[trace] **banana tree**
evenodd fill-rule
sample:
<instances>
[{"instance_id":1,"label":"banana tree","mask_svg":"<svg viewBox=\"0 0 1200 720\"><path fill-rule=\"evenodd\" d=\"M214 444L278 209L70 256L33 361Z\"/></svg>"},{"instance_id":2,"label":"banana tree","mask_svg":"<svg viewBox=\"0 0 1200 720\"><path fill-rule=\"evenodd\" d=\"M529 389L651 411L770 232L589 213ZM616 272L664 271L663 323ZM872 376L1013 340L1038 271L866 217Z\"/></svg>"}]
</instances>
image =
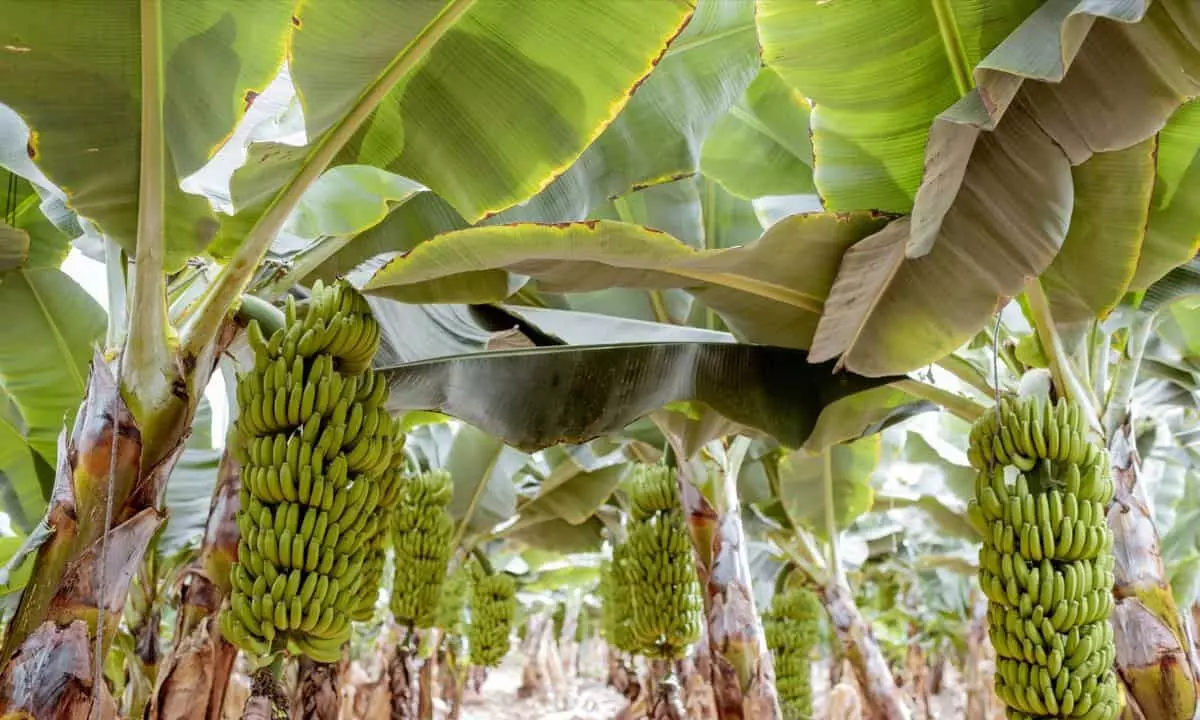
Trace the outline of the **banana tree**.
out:
<instances>
[{"instance_id":1,"label":"banana tree","mask_svg":"<svg viewBox=\"0 0 1200 720\"><path fill-rule=\"evenodd\" d=\"M132 260L127 312L110 314L112 355L95 357L79 416L59 442L57 481L47 520L55 532L37 549L36 570L6 637L2 704L38 715L91 705L94 695L108 705L95 674L91 638L99 636L101 656L132 574L163 514L162 494L198 400L220 354L236 333L229 317L282 226L323 170L354 161L398 169L438 191L463 217L473 220L521 202L570 165L624 104L692 14L686 2L631 6L619 16L577 4L545 6L534 20L546 33L535 41L498 5L452 1L415 8L371 5L348 15L336 6L275 1L230 10L211 3L187 8L148 0L122 3L69 3L7 8L0 101L22 121L2 135L4 164L29 178L47 197L60 199L105 238L116 279ZM204 199L182 193L179 182L203 166L285 60L303 106L307 145L256 144L232 185L235 216L217 217ZM198 300L169 313L164 275L198 254L220 260ZM43 657L76 658L71 682L45 682ZM512 108L504 127L470 120L482 108ZM44 417L41 433L53 436L60 419ZM491 53L489 62L464 66L457 60ZM355 47L354 63L337 57L337 47ZM469 105L425 101L424 96L455 97ZM21 366L5 365L7 379Z\"/></svg>"}]
</instances>

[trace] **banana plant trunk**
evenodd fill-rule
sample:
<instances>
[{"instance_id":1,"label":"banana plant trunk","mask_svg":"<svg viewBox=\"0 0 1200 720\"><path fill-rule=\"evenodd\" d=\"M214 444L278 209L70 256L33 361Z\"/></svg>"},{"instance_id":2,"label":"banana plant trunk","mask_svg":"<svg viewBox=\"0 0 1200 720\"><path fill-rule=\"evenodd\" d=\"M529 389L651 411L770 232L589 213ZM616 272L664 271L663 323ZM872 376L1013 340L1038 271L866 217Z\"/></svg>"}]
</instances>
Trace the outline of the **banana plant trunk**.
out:
<instances>
[{"instance_id":1,"label":"banana plant trunk","mask_svg":"<svg viewBox=\"0 0 1200 720\"><path fill-rule=\"evenodd\" d=\"M341 702L340 687L345 656L341 662L331 663L316 662L302 655L298 664L298 690L292 713L293 717L309 720L338 720Z\"/></svg>"},{"instance_id":2,"label":"banana plant trunk","mask_svg":"<svg viewBox=\"0 0 1200 720\"><path fill-rule=\"evenodd\" d=\"M239 328L225 321L215 344L200 357L176 358L192 380L174 385L169 407L160 410L150 423L140 423L122 395L114 368L97 352L94 356L84 396L71 433L60 434L55 482L44 522L51 534L37 549L32 574L7 631L0 661L0 717L60 718L93 717L93 700L98 701L97 716L111 717L116 711L96 664L106 654L126 602L130 583L165 516L160 504L166 482L181 453L198 403L199 389L204 387ZM104 632L97 642L101 622Z\"/></svg>"},{"instance_id":3,"label":"banana plant trunk","mask_svg":"<svg viewBox=\"0 0 1200 720\"><path fill-rule=\"evenodd\" d=\"M230 452L225 452L222 457L199 557L185 572L180 582L179 608L172 647L162 664L146 718L150 720L220 720L228 682L238 651L220 632L217 616L224 598L230 589L229 570L236 558L240 532L236 523L236 514L239 507L240 467Z\"/></svg>"},{"instance_id":4,"label":"banana plant trunk","mask_svg":"<svg viewBox=\"0 0 1200 720\"><path fill-rule=\"evenodd\" d=\"M118 625L131 581L163 516L154 500L183 448L180 441L177 448L159 454L143 444L142 430L121 396L112 370L98 354L94 358L83 401L70 436L60 434L55 484L45 518L53 534L38 548L31 577L7 631L3 652L4 667L0 674L0 717L88 717L94 697L102 703L99 713L105 717L115 712L101 677L97 678L93 639L100 619L104 625L103 648L107 648Z\"/></svg>"},{"instance_id":5,"label":"banana plant trunk","mask_svg":"<svg viewBox=\"0 0 1200 720\"><path fill-rule=\"evenodd\" d=\"M415 691L417 684L412 659L412 652L405 639L397 644L396 650L387 667L390 698L390 720L417 720Z\"/></svg>"},{"instance_id":6,"label":"banana plant trunk","mask_svg":"<svg viewBox=\"0 0 1200 720\"><path fill-rule=\"evenodd\" d=\"M1159 537L1143 487L1139 482L1139 462L1128 413L1110 438L1109 447L1117 497L1108 511L1108 522L1114 536L1115 606L1112 617L1116 647L1116 664L1120 679L1125 684L1127 705L1123 717L1129 720L1191 720L1197 711L1197 669L1192 665L1188 639L1161 560Z\"/></svg>"},{"instance_id":7,"label":"banana plant trunk","mask_svg":"<svg viewBox=\"0 0 1200 720\"><path fill-rule=\"evenodd\" d=\"M780 720L781 712L775 688L775 673L752 590L752 583L735 477L727 477L723 472L711 485L712 499L706 498L696 485L686 479L682 465L679 475L680 496L695 552L697 571L703 594L713 687L719 719L724 720Z\"/></svg>"},{"instance_id":8,"label":"banana plant trunk","mask_svg":"<svg viewBox=\"0 0 1200 720\"><path fill-rule=\"evenodd\" d=\"M911 720L912 713L893 677L888 664L869 626L858 609L848 588L842 582L831 582L822 589L822 598L832 626L858 679L872 716L884 720Z\"/></svg>"}]
</instances>

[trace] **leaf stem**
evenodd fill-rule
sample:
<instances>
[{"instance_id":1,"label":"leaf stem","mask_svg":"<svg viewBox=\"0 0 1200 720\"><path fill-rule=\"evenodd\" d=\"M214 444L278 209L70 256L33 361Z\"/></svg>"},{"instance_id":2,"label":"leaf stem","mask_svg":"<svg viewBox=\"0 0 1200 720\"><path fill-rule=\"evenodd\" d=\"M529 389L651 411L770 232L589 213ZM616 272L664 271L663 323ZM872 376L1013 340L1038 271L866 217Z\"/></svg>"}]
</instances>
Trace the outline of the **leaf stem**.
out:
<instances>
[{"instance_id":1,"label":"leaf stem","mask_svg":"<svg viewBox=\"0 0 1200 720\"><path fill-rule=\"evenodd\" d=\"M130 313L120 384L128 394L136 415L143 418L170 399L171 367L167 340L169 329L167 316L164 268L165 156L163 117L162 21L160 0L141 0L141 134L137 242Z\"/></svg>"},{"instance_id":2,"label":"leaf stem","mask_svg":"<svg viewBox=\"0 0 1200 720\"><path fill-rule=\"evenodd\" d=\"M106 348L120 348L124 343L128 326L126 313L127 307L125 265L125 258L123 250L113 239L106 236L104 240L105 250L105 274L107 295L108 323L106 342Z\"/></svg>"},{"instance_id":3,"label":"leaf stem","mask_svg":"<svg viewBox=\"0 0 1200 720\"><path fill-rule=\"evenodd\" d=\"M475 0L451 0L436 18L395 58L389 66L363 94L340 122L320 138L290 183L282 188L247 235L230 261L220 272L200 302L199 308L185 329L182 345L184 355L198 357L215 340L222 321L234 301L246 290L255 270L264 257L287 218L298 204L304 193L332 163L337 155L394 87L451 28L472 5Z\"/></svg>"},{"instance_id":4,"label":"leaf stem","mask_svg":"<svg viewBox=\"0 0 1200 720\"><path fill-rule=\"evenodd\" d=\"M1122 358L1117 368L1104 414L1105 441L1112 438L1124 420L1128 412L1146 344L1154 324L1154 315L1139 313L1132 322Z\"/></svg>"},{"instance_id":5,"label":"leaf stem","mask_svg":"<svg viewBox=\"0 0 1200 720\"><path fill-rule=\"evenodd\" d=\"M1052 317L1049 302L1038 279L1034 277L1027 282L1025 288L1025 295L1031 323L1034 327L1049 362L1049 367L1054 384L1058 391L1070 401L1077 403L1081 408L1089 426L1098 431L1100 430L1100 423L1097 411L1092 401L1090 391L1083 385L1074 371Z\"/></svg>"},{"instance_id":6,"label":"leaf stem","mask_svg":"<svg viewBox=\"0 0 1200 720\"><path fill-rule=\"evenodd\" d=\"M905 378L892 383L892 386L919 398L930 401L969 423L973 423L987 411L986 407L968 398L913 378Z\"/></svg>"},{"instance_id":7,"label":"leaf stem","mask_svg":"<svg viewBox=\"0 0 1200 720\"><path fill-rule=\"evenodd\" d=\"M830 570L835 580L840 581L844 574L839 549L839 531L837 524L834 504L835 500L833 488L835 480L833 476L832 449L827 447L822 453L823 468L824 512L825 529L829 540L828 554Z\"/></svg>"}]
</instances>

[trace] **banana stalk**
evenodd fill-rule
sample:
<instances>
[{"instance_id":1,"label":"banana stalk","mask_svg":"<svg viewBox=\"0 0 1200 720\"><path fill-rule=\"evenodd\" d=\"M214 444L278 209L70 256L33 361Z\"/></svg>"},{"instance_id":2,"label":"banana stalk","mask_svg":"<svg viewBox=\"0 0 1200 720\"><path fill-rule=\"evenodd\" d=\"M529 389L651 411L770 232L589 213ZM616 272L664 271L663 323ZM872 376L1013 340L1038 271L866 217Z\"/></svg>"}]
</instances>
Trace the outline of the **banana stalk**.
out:
<instances>
[{"instance_id":1,"label":"banana stalk","mask_svg":"<svg viewBox=\"0 0 1200 720\"><path fill-rule=\"evenodd\" d=\"M180 583L180 600L173 645L163 662L147 714L147 720L219 720L230 674L237 655L237 648L221 635L217 618L221 603L229 589L229 569L236 557L239 534L235 517L239 506L240 468L230 452L222 456L199 559L186 570Z\"/></svg>"}]
</instances>

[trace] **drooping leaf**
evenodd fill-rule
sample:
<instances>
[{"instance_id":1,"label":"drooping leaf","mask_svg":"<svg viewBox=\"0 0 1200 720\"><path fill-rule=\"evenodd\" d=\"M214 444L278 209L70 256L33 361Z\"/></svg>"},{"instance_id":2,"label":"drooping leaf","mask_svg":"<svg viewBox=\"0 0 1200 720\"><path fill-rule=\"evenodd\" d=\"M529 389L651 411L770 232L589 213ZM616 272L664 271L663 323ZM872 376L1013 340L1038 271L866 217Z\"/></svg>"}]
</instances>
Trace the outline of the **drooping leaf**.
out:
<instances>
[{"instance_id":1,"label":"drooping leaf","mask_svg":"<svg viewBox=\"0 0 1200 720\"><path fill-rule=\"evenodd\" d=\"M1194 100L1180 107L1159 134L1156 154L1157 171L1144 242L1135 275L1131 284L1132 289L1143 289L1155 283L1172 269L1189 261L1200 251L1200 210L1192 200L1200 191L1200 100Z\"/></svg>"},{"instance_id":2,"label":"drooping leaf","mask_svg":"<svg viewBox=\"0 0 1200 720\"><path fill-rule=\"evenodd\" d=\"M515 13L502 4L447 0L440 2L389 4L306 3L296 10L288 65L303 108L308 137L314 144L342 128L353 129L346 117L354 108L370 113L338 158L339 162L375 165L429 186L472 222L529 198L569 167L625 105L632 88L646 76L691 15L693 8L680 0L657 3L626 3L618 13L609 7L577 2L538 3ZM240 208L262 208L292 176L310 150L267 143L251 147L249 165L233 179L234 204Z\"/></svg>"},{"instance_id":3,"label":"drooping leaf","mask_svg":"<svg viewBox=\"0 0 1200 720\"><path fill-rule=\"evenodd\" d=\"M701 170L736 195L749 199L773 195L813 194L816 190L812 179L813 155L809 132L810 108L806 99L787 85L773 69L763 68L740 100L715 124L705 140L701 160Z\"/></svg>"},{"instance_id":4,"label":"drooping leaf","mask_svg":"<svg viewBox=\"0 0 1200 720\"><path fill-rule=\"evenodd\" d=\"M831 446L817 453L799 450L784 455L778 462L777 492L787 514L793 524L807 528L819 536L828 539L831 527L843 531L859 516L871 509L874 494L870 479L879 460L881 444L878 436L874 435L851 443Z\"/></svg>"},{"instance_id":5,"label":"drooping leaf","mask_svg":"<svg viewBox=\"0 0 1200 720\"><path fill-rule=\"evenodd\" d=\"M1097 154L1072 170L1076 197L1069 230L1059 253L1043 274L1042 278L1055 321L1068 323L1106 316L1126 293L1142 255L1151 195L1154 186L1156 143L1151 139L1124 150Z\"/></svg>"},{"instance_id":6,"label":"drooping leaf","mask_svg":"<svg viewBox=\"0 0 1200 720\"><path fill-rule=\"evenodd\" d=\"M8 48L0 57L0 101L18 113L29 124L28 152L50 183L65 192L71 207L131 251L136 236L139 165L142 24L139 3L131 0L53 0L32 6L17 0L9 0L0 6L6 21L0 32L0 47ZM290 0L265 0L231 6L215 0L162 4L160 22L164 92L164 136L169 155L164 183L168 196L167 265L174 268L205 247L217 227L205 199L181 193L178 180L200 168L230 133L256 94L266 86L283 61L292 8ZM0 134L0 146L12 140Z\"/></svg>"},{"instance_id":7,"label":"drooping leaf","mask_svg":"<svg viewBox=\"0 0 1200 720\"><path fill-rule=\"evenodd\" d=\"M62 428L71 424L83 395L94 345L102 340L105 329L105 312L83 289L59 269L13 270L0 276L0 306L6 310L6 321L0 324L0 380L24 419L29 445L53 466L57 452L57 437Z\"/></svg>"},{"instance_id":8,"label":"drooping leaf","mask_svg":"<svg viewBox=\"0 0 1200 720\"><path fill-rule=\"evenodd\" d=\"M593 552L600 549L603 537L604 523L598 518L593 516L582 524L574 525L562 519L552 518L527 526L519 527L506 534L506 537L529 547L565 553Z\"/></svg>"},{"instance_id":9,"label":"drooping leaf","mask_svg":"<svg viewBox=\"0 0 1200 720\"><path fill-rule=\"evenodd\" d=\"M627 472L628 464L620 464L597 469L593 471L578 471L557 484L550 484L534 498L520 507L521 521L543 518L559 518L573 525L579 525L587 521L600 506L606 502Z\"/></svg>"},{"instance_id":10,"label":"drooping leaf","mask_svg":"<svg viewBox=\"0 0 1200 720\"><path fill-rule=\"evenodd\" d=\"M831 404L823 410L811 435L804 447L814 453L834 445L847 442L881 431L885 428L920 413L935 409L932 403L921 401L906 392L890 386L882 386L846 397Z\"/></svg>"},{"instance_id":11,"label":"drooping leaf","mask_svg":"<svg viewBox=\"0 0 1200 720\"><path fill-rule=\"evenodd\" d=\"M963 512L955 511L934 495L922 495L915 498L902 496L880 495L875 498L877 509L913 508L921 511L933 521L941 531L955 537L974 543L982 539Z\"/></svg>"},{"instance_id":12,"label":"drooping leaf","mask_svg":"<svg viewBox=\"0 0 1200 720\"><path fill-rule=\"evenodd\" d=\"M371 278L365 291L409 302L500 302L511 295L532 278L543 292L578 292L613 287L665 288L682 287L720 314L734 331L748 341L806 348L839 259L849 246L884 222L872 213L844 216L828 214L797 216L773 226L763 237L748 246L717 251L696 251L662 233L626 223L598 221L557 226L529 224L497 227L478 227L445 234L392 261ZM804 257L804 263L780 263L780 255Z\"/></svg>"},{"instance_id":13,"label":"drooping leaf","mask_svg":"<svg viewBox=\"0 0 1200 720\"><path fill-rule=\"evenodd\" d=\"M543 332L568 344L575 345L686 341L691 342L735 342L733 336L727 333L697 328L656 323L584 312L512 305L502 307L506 313L532 324Z\"/></svg>"},{"instance_id":14,"label":"drooping leaf","mask_svg":"<svg viewBox=\"0 0 1200 720\"><path fill-rule=\"evenodd\" d=\"M443 468L450 473L454 487L454 494L448 509L453 517L461 523L466 517L467 529L472 532L486 532L496 525L508 520L516 514L516 492L512 482L512 474L528 460L526 455L506 446L502 441L471 425L464 425L456 433Z\"/></svg>"},{"instance_id":15,"label":"drooping leaf","mask_svg":"<svg viewBox=\"0 0 1200 720\"><path fill-rule=\"evenodd\" d=\"M1170 0L1149 6L1105 0L1084 4L1044 3L974 69L974 88L933 122L925 152L924 179L914 202L912 219L850 252L831 295L831 308L814 343L815 360L842 355L847 368L867 374L908 371L943 356L981 327L997 305L1018 292L1025 278L1042 273L1064 239L1074 192L1069 166L1086 160L1095 152L1124 149L1153 135L1184 100L1200 91L1200 51L1191 39L1200 36L1195 14L1185 10L1186 0ZM932 276L939 278L937 306L953 310L940 317L930 305ZM1138 59L1114 64L1117 56ZM1030 52L1048 46L1055 52ZM819 144L815 163L822 164Z\"/></svg>"},{"instance_id":16,"label":"drooping leaf","mask_svg":"<svg viewBox=\"0 0 1200 720\"><path fill-rule=\"evenodd\" d=\"M532 451L564 442L577 443L618 431L640 417L678 401L700 401L736 423L774 435L781 443L795 447L805 443L822 408L838 399L888 381L863 379L846 373L830 375L831 366L807 365L804 352L776 347L699 343L666 343L635 345L537 348L427 361L381 369L390 382L389 412L432 409L464 420L516 447Z\"/></svg>"}]
</instances>

